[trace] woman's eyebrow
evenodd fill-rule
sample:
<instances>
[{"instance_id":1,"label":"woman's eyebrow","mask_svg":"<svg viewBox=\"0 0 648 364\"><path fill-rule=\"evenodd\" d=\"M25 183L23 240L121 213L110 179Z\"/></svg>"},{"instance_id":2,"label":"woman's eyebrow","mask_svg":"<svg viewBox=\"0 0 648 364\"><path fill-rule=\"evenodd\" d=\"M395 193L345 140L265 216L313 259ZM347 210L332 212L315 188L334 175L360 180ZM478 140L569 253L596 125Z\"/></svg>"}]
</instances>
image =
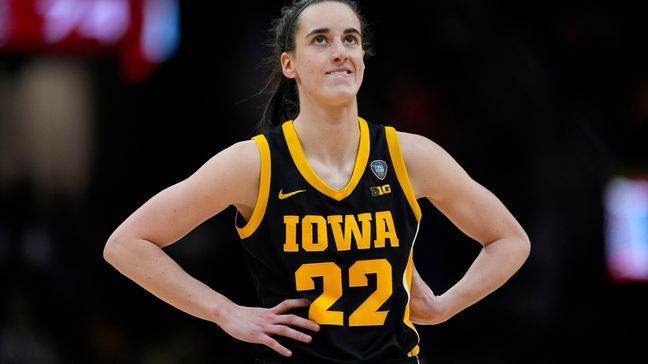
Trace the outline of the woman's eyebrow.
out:
<instances>
[{"instance_id":1,"label":"woman's eyebrow","mask_svg":"<svg viewBox=\"0 0 648 364\"><path fill-rule=\"evenodd\" d=\"M330 29L328 28L317 28L310 32L304 37L307 38L315 34L323 34L330 33ZM361 35L360 31L354 28L348 28L344 30L344 34L354 33L360 35L361 37Z\"/></svg>"}]
</instances>

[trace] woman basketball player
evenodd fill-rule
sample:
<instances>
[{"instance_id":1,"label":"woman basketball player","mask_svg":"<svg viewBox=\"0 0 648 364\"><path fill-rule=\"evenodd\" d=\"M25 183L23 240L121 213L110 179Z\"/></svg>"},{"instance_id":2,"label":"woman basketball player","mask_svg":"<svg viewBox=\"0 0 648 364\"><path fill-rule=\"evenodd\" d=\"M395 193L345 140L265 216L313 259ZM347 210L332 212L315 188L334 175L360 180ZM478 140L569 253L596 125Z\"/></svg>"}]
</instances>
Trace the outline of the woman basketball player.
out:
<instances>
[{"instance_id":1,"label":"woman basketball player","mask_svg":"<svg viewBox=\"0 0 648 364\"><path fill-rule=\"evenodd\" d=\"M419 337L413 324L434 324L443 322L501 286L519 269L529 254L530 242L522 227L494 195L474 181L446 152L428 138L369 123L359 117L356 96L363 80L365 52L369 50L364 33L366 29L354 2L347 0L306 0L285 8L275 24L276 70L268 86L273 92L262 119L263 133L248 141L239 142L217 154L187 179L160 192L127 218L113 233L105 246L104 257L119 271L161 299L187 313L212 322L237 339L258 344L257 363L417 363ZM235 205L239 213L237 227L262 307L242 307L187 274L162 250L229 205ZM427 198L462 231L484 246L462 279L442 295L435 295L414 271L412 253L421 215L417 198Z\"/></svg>"}]
</instances>

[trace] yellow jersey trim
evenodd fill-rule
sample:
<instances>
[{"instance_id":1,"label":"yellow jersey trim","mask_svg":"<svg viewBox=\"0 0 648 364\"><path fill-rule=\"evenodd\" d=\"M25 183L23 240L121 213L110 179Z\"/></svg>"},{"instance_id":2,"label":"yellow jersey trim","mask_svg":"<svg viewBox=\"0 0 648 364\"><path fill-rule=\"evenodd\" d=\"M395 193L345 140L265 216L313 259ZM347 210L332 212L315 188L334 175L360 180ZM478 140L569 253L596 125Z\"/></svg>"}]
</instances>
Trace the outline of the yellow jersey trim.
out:
<instances>
[{"instance_id":1,"label":"yellow jersey trim","mask_svg":"<svg viewBox=\"0 0 648 364\"><path fill-rule=\"evenodd\" d=\"M251 217L247 224L241 228L235 226L241 239L244 239L252 235L256 230L260 224L265 214L269 195L271 171L271 162L269 145L264 135L257 135L251 139L255 140L259 149L260 157L260 162L261 168L258 194L256 204Z\"/></svg>"},{"instance_id":2,"label":"yellow jersey trim","mask_svg":"<svg viewBox=\"0 0 648 364\"><path fill-rule=\"evenodd\" d=\"M418 222L420 222L422 215L420 207L415 196L405 164L396 130L392 127L385 126L385 131L390 157L396 173L397 178L404 192L414 214Z\"/></svg>"},{"instance_id":3,"label":"yellow jersey trim","mask_svg":"<svg viewBox=\"0 0 648 364\"><path fill-rule=\"evenodd\" d=\"M353 173L347 184L340 190L336 190L327 185L315 172L310 165L304 153L292 121L288 121L283 124L282 128L292 159L300 173L310 185L322 193L338 201L342 200L351 194L363 175L367 163L369 158L370 148L370 140L368 125L364 119L358 117L360 132L360 140Z\"/></svg>"},{"instance_id":4,"label":"yellow jersey trim","mask_svg":"<svg viewBox=\"0 0 648 364\"><path fill-rule=\"evenodd\" d=\"M413 243L411 249L406 268L405 275L405 282L408 295L408 302L405 311L404 316L404 320L405 324L409 327L416 333L417 337L420 337L414 325L410 319L410 300L412 283L413 267ZM420 349L418 344L408 353L408 356L415 356L419 354ZM417 235L418 233L418 225L417 227Z\"/></svg>"}]
</instances>

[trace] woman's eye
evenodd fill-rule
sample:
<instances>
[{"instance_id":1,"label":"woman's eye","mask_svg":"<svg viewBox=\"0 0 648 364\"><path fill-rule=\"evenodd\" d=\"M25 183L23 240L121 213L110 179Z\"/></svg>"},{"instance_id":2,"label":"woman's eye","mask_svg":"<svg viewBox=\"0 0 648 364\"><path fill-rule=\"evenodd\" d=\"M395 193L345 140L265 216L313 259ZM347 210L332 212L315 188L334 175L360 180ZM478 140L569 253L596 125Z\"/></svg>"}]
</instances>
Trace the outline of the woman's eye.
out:
<instances>
[{"instance_id":1,"label":"woman's eye","mask_svg":"<svg viewBox=\"0 0 648 364\"><path fill-rule=\"evenodd\" d=\"M347 43L351 43L352 44L357 43L357 39L356 38L352 36L349 36L345 38L345 40Z\"/></svg>"},{"instance_id":2,"label":"woman's eye","mask_svg":"<svg viewBox=\"0 0 648 364\"><path fill-rule=\"evenodd\" d=\"M314 39L314 43L318 44L322 44L326 43L326 38L322 36L319 36Z\"/></svg>"}]
</instances>

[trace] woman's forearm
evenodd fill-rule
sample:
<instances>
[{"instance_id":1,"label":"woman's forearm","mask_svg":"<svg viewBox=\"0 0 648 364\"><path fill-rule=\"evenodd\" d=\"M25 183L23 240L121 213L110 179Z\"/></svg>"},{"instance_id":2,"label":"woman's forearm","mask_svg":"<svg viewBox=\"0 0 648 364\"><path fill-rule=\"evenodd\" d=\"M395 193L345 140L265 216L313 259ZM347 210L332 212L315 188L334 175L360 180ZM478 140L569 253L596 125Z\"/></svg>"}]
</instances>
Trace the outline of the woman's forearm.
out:
<instances>
[{"instance_id":1,"label":"woman's forearm","mask_svg":"<svg viewBox=\"0 0 648 364\"><path fill-rule=\"evenodd\" d=\"M104 258L120 272L162 300L183 311L199 318L220 324L225 311L232 305L231 301L225 297L191 276L185 271L157 245L149 241L142 239L123 240L111 237L104 249Z\"/></svg>"},{"instance_id":2,"label":"woman's forearm","mask_svg":"<svg viewBox=\"0 0 648 364\"><path fill-rule=\"evenodd\" d=\"M479 254L462 278L457 283L440 296L445 312L444 316L448 318L453 316L480 300L504 284L522 265L529 255L530 249L530 244L528 240L519 238L505 238L491 243L484 246Z\"/></svg>"}]
</instances>

